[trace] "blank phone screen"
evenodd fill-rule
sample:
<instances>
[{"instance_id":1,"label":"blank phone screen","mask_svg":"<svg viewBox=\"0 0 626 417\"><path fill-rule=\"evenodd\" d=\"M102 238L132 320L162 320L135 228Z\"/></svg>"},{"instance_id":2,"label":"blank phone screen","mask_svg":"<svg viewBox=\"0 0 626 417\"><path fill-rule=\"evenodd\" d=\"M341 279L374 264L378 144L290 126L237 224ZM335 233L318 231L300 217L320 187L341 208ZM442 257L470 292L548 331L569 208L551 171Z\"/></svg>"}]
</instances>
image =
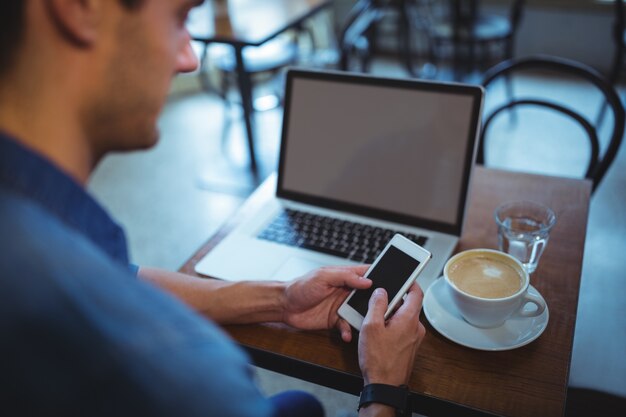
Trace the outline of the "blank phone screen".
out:
<instances>
[{"instance_id":1,"label":"blank phone screen","mask_svg":"<svg viewBox=\"0 0 626 417\"><path fill-rule=\"evenodd\" d=\"M367 313L369 300L375 289L381 287L387 291L389 303L398 292L409 277L421 263L417 260L393 246L390 247L367 277L373 281L373 285L368 290L358 290L347 303L364 317Z\"/></svg>"}]
</instances>

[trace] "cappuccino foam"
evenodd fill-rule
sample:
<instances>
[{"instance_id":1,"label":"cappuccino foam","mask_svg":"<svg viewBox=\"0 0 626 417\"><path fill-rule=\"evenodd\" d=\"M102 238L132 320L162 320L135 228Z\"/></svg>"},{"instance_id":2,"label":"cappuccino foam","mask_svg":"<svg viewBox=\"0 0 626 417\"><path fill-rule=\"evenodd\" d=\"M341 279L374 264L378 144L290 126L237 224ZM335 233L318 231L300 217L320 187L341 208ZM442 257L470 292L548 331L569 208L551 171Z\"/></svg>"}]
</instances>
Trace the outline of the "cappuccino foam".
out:
<instances>
[{"instance_id":1,"label":"cappuccino foam","mask_svg":"<svg viewBox=\"0 0 626 417\"><path fill-rule=\"evenodd\" d=\"M485 256L469 256L459 260L450 266L447 271L448 277L458 289L466 293L477 297L494 299L508 297L518 292L522 285L522 278L519 272L512 266L505 262L493 257Z\"/></svg>"}]
</instances>

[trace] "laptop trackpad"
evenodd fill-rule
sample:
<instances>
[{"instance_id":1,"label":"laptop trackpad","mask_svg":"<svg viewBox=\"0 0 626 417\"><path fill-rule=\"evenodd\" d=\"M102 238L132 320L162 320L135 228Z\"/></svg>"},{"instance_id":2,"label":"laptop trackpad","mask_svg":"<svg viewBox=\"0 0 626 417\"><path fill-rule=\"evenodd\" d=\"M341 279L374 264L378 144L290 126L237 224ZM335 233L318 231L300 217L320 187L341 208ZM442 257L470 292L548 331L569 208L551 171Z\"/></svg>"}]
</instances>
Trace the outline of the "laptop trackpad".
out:
<instances>
[{"instance_id":1,"label":"laptop trackpad","mask_svg":"<svg viewBox=\"0 0 626 417\"><path fill-rule=\"evenodd\" d=\"M287 281L298 278L319 267L324 266L322 263L306 258L296 256L292 256L284 263L279 268L273 275L273 279L283 281Z\"/></svg>"}]
</instances>

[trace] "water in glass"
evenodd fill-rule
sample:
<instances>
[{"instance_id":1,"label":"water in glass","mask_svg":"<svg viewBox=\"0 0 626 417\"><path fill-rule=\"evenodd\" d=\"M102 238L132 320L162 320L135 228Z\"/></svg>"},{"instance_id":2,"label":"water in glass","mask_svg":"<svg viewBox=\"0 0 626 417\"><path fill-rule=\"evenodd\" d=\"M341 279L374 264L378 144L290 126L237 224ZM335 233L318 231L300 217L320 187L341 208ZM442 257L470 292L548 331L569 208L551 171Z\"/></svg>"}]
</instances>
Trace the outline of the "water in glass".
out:
<instances>
[{"instance_id":1,"label":"water in glass","mask_svg":"<svg viewBox=\"0 0 626 417\"><path fill-rule=\"evenodd\" d=\"M537 265L550 236L547 225L532 219L523 217L507 217L499 228L498 239L498 245L500 250L516 257L522 264L529 274L533 272L537 269Z\"/></svg>"}]
</instances>

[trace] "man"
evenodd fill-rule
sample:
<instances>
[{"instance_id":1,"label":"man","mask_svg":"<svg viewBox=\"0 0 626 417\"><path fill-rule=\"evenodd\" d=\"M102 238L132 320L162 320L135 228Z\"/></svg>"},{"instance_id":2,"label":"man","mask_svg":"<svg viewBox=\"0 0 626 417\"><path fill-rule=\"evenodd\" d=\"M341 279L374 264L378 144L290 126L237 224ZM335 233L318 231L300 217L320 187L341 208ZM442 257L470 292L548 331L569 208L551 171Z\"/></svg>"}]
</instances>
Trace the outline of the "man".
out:
<instances>
[{"instance_id":1,"label":"man","mask_svg":"<svg viewBox=\"0 0 626 417\"><path fill-rule=\"evenodd\" d=\"M352 288L367 289L372 282L361 277L367 267L324 268L291 283L233 283L199 279L171 272L129 266L124 233L83 188L98 161L109 151L149 148L157 141L156 121L174 74L197 67L185 26L186 15L199 0L14 0L0 3L0 298L2 406L19 415L175 415L231 416L320 415L319 404L296 394L266 400L252 383L246 356L213 325L190 307L220 323L280 321L301 329L338 328L345 342L352 339L350 328L335 312ZM384 291L375 291L359 340L359 359L365 382L399 386L408 380L416 351L425 333L418 319L423 295L416 284L396 314L387 322L382 318L388 301ZM391 406L374 402L360 409L360 415L394 415ZM183 301L186 306L155 287L156 285Z\"/></svg>"}]
</instances>

